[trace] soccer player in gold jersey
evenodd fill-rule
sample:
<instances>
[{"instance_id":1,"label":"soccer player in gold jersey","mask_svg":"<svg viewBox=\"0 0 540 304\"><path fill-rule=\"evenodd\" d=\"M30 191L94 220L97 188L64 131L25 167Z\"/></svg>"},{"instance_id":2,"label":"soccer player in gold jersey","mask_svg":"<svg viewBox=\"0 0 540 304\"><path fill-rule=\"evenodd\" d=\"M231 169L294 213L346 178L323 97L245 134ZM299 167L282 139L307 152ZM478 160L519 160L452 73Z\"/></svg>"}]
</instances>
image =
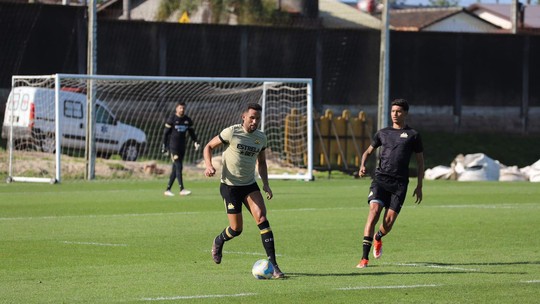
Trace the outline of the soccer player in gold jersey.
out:
<instances>
[{"instance_id":1,"label":"soccer player in gold jersey","mask_svg":"<svg viewBox=\"0 0 540 304\"><path fill-rule=\"evenodd\" d=\"M256 180L255 173L256 165L263 184L263 189L268 200L274 196L269 185L265 152L267 141L266 135L258 128L261 121L262 106L255 103L250 103L242 114L242 123L233 125L221 131L220 134L211 139L205 147L203 153L206 168L204 173L208 177L214 176L216 170L212 164L212 151L224 144L225 149L222 155L222 167L220 192L224 202L229 223L228 227L215 237L212 247L212 256L215 263L221 264L222 252L224 243L240 235L243 229L242 205L246 207L253 217L259 228L263 245L269 260L274 266L273 278L284 278L285 276L277 264L275 250L273 233L267 218L265 202Z\"/></svg>"}]
</instances>

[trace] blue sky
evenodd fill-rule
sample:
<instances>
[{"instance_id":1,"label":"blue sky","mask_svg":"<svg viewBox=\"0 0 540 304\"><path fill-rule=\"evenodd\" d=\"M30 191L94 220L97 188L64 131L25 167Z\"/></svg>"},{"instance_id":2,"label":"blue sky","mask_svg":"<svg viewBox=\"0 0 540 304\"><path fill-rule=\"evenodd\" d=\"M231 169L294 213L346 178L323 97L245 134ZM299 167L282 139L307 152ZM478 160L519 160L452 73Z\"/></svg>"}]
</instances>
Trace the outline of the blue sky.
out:
<instances>
[{"instance_id":1,"label":"blue sky","mask_svg":"<svg viewBox=\"0 0 540 304\"><path fill-rule=\"evenodd\" d=\"M497 3L502 4L511 4L513 0L483 0L479 1L475 0L459 0L459 4L462 6L468 6L475 3L480 2L486 4L493 4ZM429 5L429 1L427 0L404 0L405 4L408 4L413 5L418 4ZM349 3L357 3L357 0L341 0L342 2ZM527 1L523 1L521 2L525 2Z\"/></svg>"}]
</instances>

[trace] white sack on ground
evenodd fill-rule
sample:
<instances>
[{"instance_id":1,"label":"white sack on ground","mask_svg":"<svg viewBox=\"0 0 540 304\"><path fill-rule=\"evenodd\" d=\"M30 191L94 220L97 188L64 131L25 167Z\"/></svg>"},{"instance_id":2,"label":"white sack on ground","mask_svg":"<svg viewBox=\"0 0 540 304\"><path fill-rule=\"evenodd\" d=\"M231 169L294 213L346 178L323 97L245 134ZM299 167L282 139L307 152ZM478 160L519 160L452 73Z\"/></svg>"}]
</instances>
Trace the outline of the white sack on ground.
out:
<instances>
[{"instance_id":1,"label":"white sack on ground","mask_svg":"<svg viewBox=\"0 0 540 304\"><path fill-rule=\"evenodd\" d=\"M532 182L540 182L540 160L538 160L538 161L531 165L530 164L528 172L529 180Z\"/></svg>"},{"instance_id":2,"label":"white sack on ground","mask_svg":"<svg viewBox=\"0 0 540 304\"><path fill-rule=\"evenodd\" d=\"M438 179L447 180L451 178L453 171L451 167L439 165L433 168L429 169L426 170L424 176L426 180L436 180Z\"/></svg>"},{"instance_id":3,"label":"white sack on ground","mask_svg":"<svg viewBox=\"0 0 540 304\"><path fill-rule=\"evenodd\" d=\"M509 166L509 167L501 165L499 181L528 181L528 176L524 173L516 166Z\"/></svg>"},{"instance_id":4,"label":"white sack on ground","mask_svg":"<svg viewBox=\"0 0 540 304\"><path fill-rule=\"evenodd\" d=\"M490 158L483 153L474 153L476 154L458 155L454 161L453 166L458 176L457 181L498 181L500 176L500 164L496 161Z\"/></svg>"}]
</instances>

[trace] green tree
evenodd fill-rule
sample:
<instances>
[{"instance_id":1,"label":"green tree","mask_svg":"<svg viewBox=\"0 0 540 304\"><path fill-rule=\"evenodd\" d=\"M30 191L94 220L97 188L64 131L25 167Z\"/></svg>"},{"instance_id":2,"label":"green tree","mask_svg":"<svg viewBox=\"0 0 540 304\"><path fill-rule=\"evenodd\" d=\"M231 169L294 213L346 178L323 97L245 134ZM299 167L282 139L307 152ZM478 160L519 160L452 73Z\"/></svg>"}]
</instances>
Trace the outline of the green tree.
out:
<instances>
[{"instance_id":1,"label":"green tree","mask_svg":"<svg viewBox=\"0 0 540 304\"><path fill-rule=\"evenodd\" d=\"M201 4L202 0L161 0L158 10L155 17L157 21L165 21L177 11L191 13L189 12L195 11L197 7Z\"/></svg>"},{"instance_id":2,"label":"green tree","mask_svg":"<svg viewBox=\"0 0 540 304\"><path fill-rule=\"evenodd\" d=\"M236 15L239 24L265 25L282 23L287 20L288 14L276 10L277 9L275 0L207 0L210 4L212 15L212 23L219 24L228 22L231 14ZM162 0L160 4L156 18L159 21L164 21L177 11L192 13L196 11L202 4L204 0Z\"/></svg>"}]
</instances>

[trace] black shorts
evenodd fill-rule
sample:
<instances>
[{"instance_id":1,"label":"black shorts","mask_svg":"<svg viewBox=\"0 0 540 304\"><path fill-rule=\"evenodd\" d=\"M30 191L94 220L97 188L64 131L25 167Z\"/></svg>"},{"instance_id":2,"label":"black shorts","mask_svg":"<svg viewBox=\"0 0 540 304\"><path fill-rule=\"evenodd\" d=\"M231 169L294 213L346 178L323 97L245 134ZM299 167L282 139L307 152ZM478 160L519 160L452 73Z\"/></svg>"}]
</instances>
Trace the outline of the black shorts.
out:
<instances>
[{"instance_id":1,"label":"black shorts","mask_svg":"<svg viewBox=\"0 0 540 304\"><path fill-rule=\"evenodd\" d=\"M220 193L223 198L227 214L238 214L242 212L242 206L244 202L246 197L251 193L255 191L261 191L257 183L252 184L244 186L232 186L221 183L220 188Z\"/></svg>"},{"instance_id":2,"label":"black shorts","mask_svg":"<svg viewBox=\"0 0 540 304\"><path fill-rule=\"evenodd\" d=\"M371 184L369 193L368 198L368 204L373 201L376 201L384 207L392 210L399 214L405 200L408 186L408 182L399 181L394 179L381 177L375 177Z\"/></svg>"}]
</instances>

